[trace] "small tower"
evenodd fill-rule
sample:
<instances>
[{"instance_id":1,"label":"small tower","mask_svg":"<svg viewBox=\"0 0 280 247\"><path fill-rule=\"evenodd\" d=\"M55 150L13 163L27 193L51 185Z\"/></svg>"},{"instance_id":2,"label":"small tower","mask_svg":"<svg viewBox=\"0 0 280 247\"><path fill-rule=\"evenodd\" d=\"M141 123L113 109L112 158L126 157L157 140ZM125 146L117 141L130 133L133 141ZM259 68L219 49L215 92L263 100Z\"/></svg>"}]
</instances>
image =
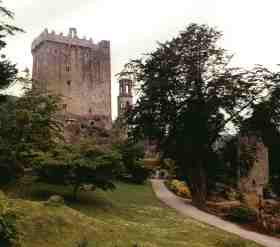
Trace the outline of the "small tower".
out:
<instances>
[{"instance_id":1,"label":"small tower","mask_svg":"<svg viewBox=\"0 0 280 247\"><path fill-rule=\"evenodd\" d=\"M119 117L125 112L127 108L131 107L133 104L133 96L132 92L133 84L131 79L124 78L119 80L119 87L118 106L118 115Z\"/></svg>"}]
</instances>

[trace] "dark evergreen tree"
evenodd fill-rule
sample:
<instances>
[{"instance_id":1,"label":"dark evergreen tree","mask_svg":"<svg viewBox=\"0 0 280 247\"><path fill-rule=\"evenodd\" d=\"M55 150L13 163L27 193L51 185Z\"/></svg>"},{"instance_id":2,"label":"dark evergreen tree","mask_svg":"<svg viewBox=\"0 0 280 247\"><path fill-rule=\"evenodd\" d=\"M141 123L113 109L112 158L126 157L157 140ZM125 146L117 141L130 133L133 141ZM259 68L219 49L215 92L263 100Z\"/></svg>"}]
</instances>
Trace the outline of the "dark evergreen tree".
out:
<instances>
[{"instance_id":1,"label":"dark evergreen tree","mask_svg":"<svg viewBox=\"0 0 280 247\"><path fill-rule=\"evenodd\" d=\"M17 73L18 72L15 64L14 64L6 58L5 54L1 53L2 50L6 47L7 43L6 38L10 35L15 35L15 33L19 32L23 32L23 30L11 24L10 24L9 20L13 20L14 16L14 13L2 6L2 1L0 1L0 12L1 16L0 29L0 90L7 88L12 83L16 81Z\"/></svg>"}]
</instances>

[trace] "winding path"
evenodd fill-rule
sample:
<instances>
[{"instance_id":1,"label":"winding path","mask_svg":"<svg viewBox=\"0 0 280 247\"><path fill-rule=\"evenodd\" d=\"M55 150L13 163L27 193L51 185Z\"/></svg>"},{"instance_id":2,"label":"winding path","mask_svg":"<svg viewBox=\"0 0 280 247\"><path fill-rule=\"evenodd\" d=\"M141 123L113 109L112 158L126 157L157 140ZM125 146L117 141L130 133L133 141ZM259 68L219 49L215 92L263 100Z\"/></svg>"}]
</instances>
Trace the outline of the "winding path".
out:
<instances>
[{"instance_id":1,"label":"winding path","mask_svg":"<svg viewBox=\"0 0 280 247\"><path fill-rule=\"evenodd\" d=\"M182 214L186 216L191 217L197 220L237 235L242 238L254 241L257 243L267 247L280 247L280 240L276 238L271 237L261 234L243 229L237 225L223 220L215 216L202 211L187 203L186 203L184 199L178 197L169 191L165 186L162 180L152 179L151 181L153 189L157 197L163 202L170 207L175 209Z\"/></svg>"}]
</instances>

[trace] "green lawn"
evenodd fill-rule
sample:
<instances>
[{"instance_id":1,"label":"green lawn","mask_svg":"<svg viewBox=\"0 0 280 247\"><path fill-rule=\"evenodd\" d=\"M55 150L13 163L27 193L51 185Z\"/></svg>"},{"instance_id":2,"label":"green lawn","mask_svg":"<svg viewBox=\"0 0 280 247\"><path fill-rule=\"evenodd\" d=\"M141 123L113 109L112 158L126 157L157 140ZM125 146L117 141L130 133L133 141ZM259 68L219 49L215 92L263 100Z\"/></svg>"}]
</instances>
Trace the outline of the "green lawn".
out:
<instances>
[{"instance_id":1,"label":"green lawn","mask_svg":"<svg viewBox=\"0 0 280 247\"><path fill-rule=\"evenodd\" d=\"M143 186L120 183L118 183L116 191L110 192L97 191L95 192L84 192L79 195L79 202L66 201L68 206L78 210L92 220L91 227L94 229L91 234L87 234L87 238L89 242L88 247L157 247L178 247L182 246L191 247L254 247L261 246L248 241L242 241L237 237L226 233L213 227L198 222L192 219L183 217L173 210L166 207L156 199L149 184ZM60 194L68 198L71 192L70 188L57 187L41 184L36 185L31 188L20 188L25 194L26 199L39 200L45 199L52 194Z\"/></svg>"}]
</instances>

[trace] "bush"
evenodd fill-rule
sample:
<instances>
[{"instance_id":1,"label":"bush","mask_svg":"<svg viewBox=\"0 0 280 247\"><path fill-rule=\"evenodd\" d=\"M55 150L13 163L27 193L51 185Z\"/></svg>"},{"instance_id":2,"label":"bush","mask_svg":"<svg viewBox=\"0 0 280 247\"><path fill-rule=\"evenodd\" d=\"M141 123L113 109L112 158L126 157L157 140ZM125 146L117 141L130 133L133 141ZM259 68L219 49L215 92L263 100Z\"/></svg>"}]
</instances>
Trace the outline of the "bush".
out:
<instances>
[{"instance_id":1,"label":"bush","mask_svg":"<svg viewBox=\"0 0 280 247\"><path fill-rule=\"evenodd\" d=\"M132 181L138 184L142 184L146 181L149 176L150 172L149 169L144 166L143 161L135 161L133 166L131 166L129 172L131 175L131 177Z\"/></svg>"},{"instance_id":2,"label":"bush","mask_svg":"<svg viewBox=\"0 0 280 247\"><path fill-rule=\"evenodd\" d=\"M252 209L242 206L240 207L232 208L229 210L228 217L227 215L228 220L238 223L244 224L254 222L257 220L257 213Z\"/></svg>"},{"instance_id":3,"label":"bush","mask_svg":"<svg viewBox=\"0 0 280 247\"><path fill-rule=\"evenodd\" d=\"M73 198L77 200L77 194L84 185L91 185L92 190L99 188L104 190L113 189L115 188L114 181L119 172L122 164L121 161L121 155L115 150L106 147L100 146L90 143L80 143L79 145L59 146L48 152L34 152L31 162L34 170L40 181L51 184L72 185L73 187Z\"/></svg>"},{"instance_id":4,"label":"bush","mask_svg":"<svg viewBox=\"0 0 280 247\"><path fill-rule=\"evenodd\" d=\"M241 200L242 199L242 195L239 191L235 190L232 188L227 188L229 189L225 190L224 194L225 193L226 200L227 199L231 201L237 200Z\"/></svg>"},{"instance_id":5,"label":"bush","mask_svg":"<svg viewBox=\"0 0 280 247\"><path fill-rule=\"evenodd\" d=\"M121 176L122 179L126 178L125 179L138 184L142 184L146 181L149 176L150 172L149 166L150 165L146 166L147 164L145 160L143 162L144 154L144 148L143 143L137 143L135 144L128 141L123 143L118 147L120 153L121 153L123 165L124 165L124 170L122 175Z\"/></svg>"},{"instance_id":6,"label":"bush","mask_svg":"<svg viewBox=\"0 0 280 247\"><path fill-rule=\"evenodd\" d=\"M1 193L0 202L0 246L3 247L8 247L13 246L14 242L15 244L17 240L17 233L15 225L16 221L16 217L14 213L9 209L7 199L4 195L5 194Z\"/></svg>"},{"instance_id":7,"label":"bush","mask_svg":"<svg viewBox=\"0 0 280 247\"><path fill-rule=\"evenodd\" d=\"M187 198L191 198L191 194L190 190L187 185L183 182L175 179L171 180L166 182L167 187L177 195L181 197Z\"/></svg>"},{"instance_id":8,"label":"bush","mask_svg":"<svg viewBox=\"0 0 280 247\"><path fill-rule=\"evenodd\" d=\"M23 168L17 163L13 160L12 155L10 152L9 154L7 149L5 154L5 150L1 149L1 146L0 149L0 175L1 173L0 180L0 185L4 185L9 184L9 183L14 181L20 177L24 174Z\"/></svg>"}]
</instances>

